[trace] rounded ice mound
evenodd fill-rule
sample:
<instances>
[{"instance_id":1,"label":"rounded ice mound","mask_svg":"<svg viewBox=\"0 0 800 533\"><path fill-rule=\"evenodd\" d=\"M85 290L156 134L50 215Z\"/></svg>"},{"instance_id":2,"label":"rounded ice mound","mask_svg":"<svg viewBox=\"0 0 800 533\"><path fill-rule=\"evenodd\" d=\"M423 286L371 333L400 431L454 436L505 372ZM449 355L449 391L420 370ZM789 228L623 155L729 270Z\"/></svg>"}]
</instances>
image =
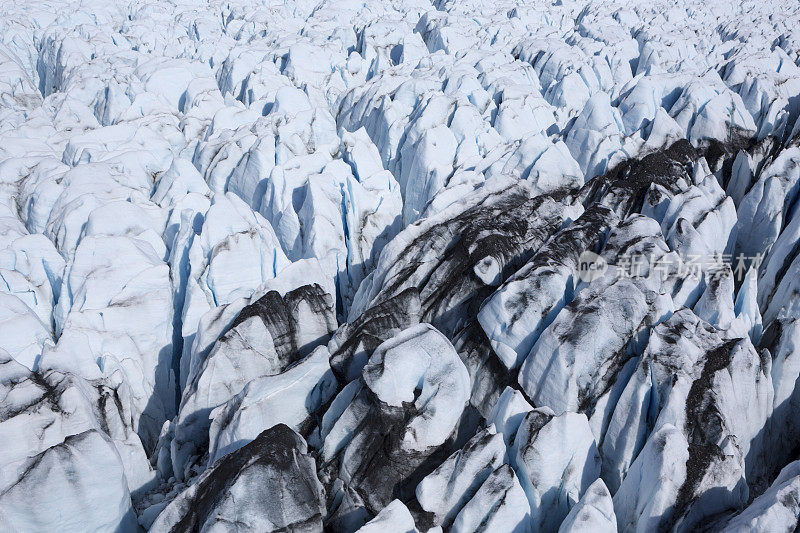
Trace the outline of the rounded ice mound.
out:
<instances>
[{"instance_id":1,"label":"rounded ice mound","mask_svg":"<svg viewBox=\"0 0 800 533\"><path fill-rule=\"evenodd\" d=\"M345 386L331 403L320 424L318 437L321 444L321 461L338 472L338 477L363 500L364 505L371 513L377 513L399 495L404 500L413 497L414 490L431 465L443 460L454 451L455 441L470 394L470 379L466 368L448 339L429 324L418 324L402 331L376 348L362 372L362 377Z\"/></svg>"},{"instance_id":2,"label":"rounded ice mound","mask_svg":"<svg viewBox=\"0 0 800 533\"><path fill-rule=\"evenodd\" d=\"M408 329L380 345L375 351L363 371L364 382L380 400L391 406L399 407L408 402L413 402L419 412L408 422L402 441L411 449L420 451L442 443L452 431L459 419L462 410L453 407L465 405L470 397L470 379L467 371L449 340L430 324L419 324Z\"/></svg>"}]
</instances>

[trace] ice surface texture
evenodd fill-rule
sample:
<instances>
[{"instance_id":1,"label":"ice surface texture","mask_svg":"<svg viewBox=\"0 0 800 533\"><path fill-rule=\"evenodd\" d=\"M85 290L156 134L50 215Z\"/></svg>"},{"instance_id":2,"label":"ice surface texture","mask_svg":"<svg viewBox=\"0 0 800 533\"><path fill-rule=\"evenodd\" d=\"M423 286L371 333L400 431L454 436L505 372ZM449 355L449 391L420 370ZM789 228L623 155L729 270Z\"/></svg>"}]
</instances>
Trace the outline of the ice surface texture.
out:
<instances>
[{"instance_id":1,"label":"ice surface texture","mask_svg":"<svg viewBox=\"0 0 800 533\"><path fill-rule=\"evenodd\" d=\"M346 532L794 531L800 522L800 69L800 4L791 1L723 0L562 0L550 2L453 0L117 1L31 0L0 5L0 531L218 532L321 531Z\"/></svg>"}]
</instances>

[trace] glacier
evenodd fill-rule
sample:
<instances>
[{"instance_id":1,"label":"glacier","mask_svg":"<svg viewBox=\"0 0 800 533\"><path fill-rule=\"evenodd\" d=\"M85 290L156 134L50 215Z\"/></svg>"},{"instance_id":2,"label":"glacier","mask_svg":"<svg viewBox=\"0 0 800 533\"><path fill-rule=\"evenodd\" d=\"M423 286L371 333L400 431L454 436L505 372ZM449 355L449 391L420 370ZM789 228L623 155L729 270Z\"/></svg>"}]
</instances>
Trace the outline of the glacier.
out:
<instances>
[{"instance_id":1,"label":"glacier","mask_svg":"<svg viewBox=\"0 0 800 533\"><path fill-rule=\"evenodd\" d=\"M605 0L403 0L121 1L35 0L0 5L0 532L353 532L794 531L800 527L800 110L800 4L791 1Z\"/></svg>"}]
</instances>

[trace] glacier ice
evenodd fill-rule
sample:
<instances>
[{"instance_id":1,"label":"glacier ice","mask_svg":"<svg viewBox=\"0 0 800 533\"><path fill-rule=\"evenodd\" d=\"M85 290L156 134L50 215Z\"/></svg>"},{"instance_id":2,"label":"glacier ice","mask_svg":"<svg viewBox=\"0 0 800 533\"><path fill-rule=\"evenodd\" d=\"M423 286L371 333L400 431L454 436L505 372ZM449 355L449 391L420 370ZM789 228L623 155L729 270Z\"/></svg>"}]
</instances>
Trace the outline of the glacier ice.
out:
<instances>
[{"instance_id":1,"label":"glacier ice","mask_svg":"<svg viewBox=\"0 0 800 533\"><path fill-rule=\"evenodd\" d=\"M795 530L799 521L797 460L800 395L800 8L796 2L562 0L544 3L423 0L80 2L38 0L0 5L0 530L18 531L496 531Z\"/></svg>"}]
</instances>

